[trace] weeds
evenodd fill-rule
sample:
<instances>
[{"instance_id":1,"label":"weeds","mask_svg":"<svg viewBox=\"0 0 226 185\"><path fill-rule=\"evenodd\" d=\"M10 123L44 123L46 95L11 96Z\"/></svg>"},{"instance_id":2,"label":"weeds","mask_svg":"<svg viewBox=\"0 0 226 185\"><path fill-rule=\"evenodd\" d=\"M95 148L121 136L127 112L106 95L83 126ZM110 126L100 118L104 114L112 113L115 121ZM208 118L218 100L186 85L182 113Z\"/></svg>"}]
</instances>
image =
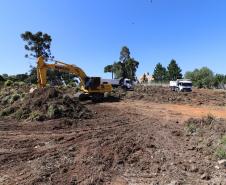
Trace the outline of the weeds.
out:
<instances>
[{"instance_id":1,"label":"weeds","mask_svg":"<svg viewBox=\"0 0 226 185\"><path fill-rule=\"evenodd\" d=\"M216 156L221 159L226 159L226 135L224 135L220 140L219 144L220 144L218 148L216 150Z\"/></svg>"},{"instance_id":2,"label":"weeds","mask_svg":"<svg viewBox=\"0 0 226 185\"><path fill-rule=\"evenodd\" d=\"M29 117L30 120L35 121L44 121L46 119L45 114L44 116L41 112L37 111L33 111L33 113L32 111Z\"/></svg>"},{"instance_id":3,"label":"weeds","mask_svg":"<svg viewBox=\"0 0 226 185\"><path fill-rule=\"evenodd\" d=\"M202 120L201 120L204 125L208 125L212 124L215 119L216 119L214 115L210 114L206 115L208 116L202 118Z\"/></svg>"},{"instance_id":4,"label":"weeds","mask_svg":"<svg viewBox=\"0 0 226 185\"><path fill-rule=\"evenodd\" d=\"M220 159L226 159L226 149L222 148L224 147L220 147L218 148L217 148L216 152L216 156Z\"/></svg>"},{"instance_id":5,"label":"weeds","mask_svg":"<svg viewBox=\"0 0 226 185\"><path fill-rule=\"evenodd\" d=\"M187 126L187 131L192 134L196 132L197 130L196 125L193 123L188 123Z\"/></svg>"},{"instance_id":6,"label":"weeds","mask_svg":"<svg viewBox=\"0 0 226 185\"><path fill-rule=\"evenodd\" d=\"M225 146L226 146L226 135L224 135L221 140L220 143Z\"/></svg>"},{"instance_id":7,"label":"weeds","mask_svg":"<svg viewBox=\"0 0 226 185\"><path fill-rule=\"evenodd\" d=\"M13 107L9 107L11 108L7 108L0 112L0 116L4 116L2 117L7 116L8 116L16 111L15 110Z\"/></svg>"}]
</instances>

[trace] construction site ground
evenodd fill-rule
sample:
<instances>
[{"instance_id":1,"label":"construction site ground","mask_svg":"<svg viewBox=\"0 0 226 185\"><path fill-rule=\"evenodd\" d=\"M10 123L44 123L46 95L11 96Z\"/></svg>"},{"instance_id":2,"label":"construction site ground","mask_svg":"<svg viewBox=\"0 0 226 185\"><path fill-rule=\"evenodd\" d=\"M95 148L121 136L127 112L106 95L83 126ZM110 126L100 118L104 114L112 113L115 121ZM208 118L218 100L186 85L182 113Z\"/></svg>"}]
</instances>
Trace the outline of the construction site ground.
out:
<instances>
[{"instance_id":1,"label":"construction site ground","mask_svg":"<svg viewBox=\"0 0 226 185\"><path fill-rule=\"evenodd\" d=\"M85 185L107 184L118 185L142 185L149 184L156 185L169 184L173 185L186 184L196 185L215 184L226 184L226 168L220 166L219 161L215 154L220 138L226 133L226 105L218 104L220 101L219 97L224 101L221 95L217 96L214 91L207 91L217 97L215 102L213 98L208 104L192 104L192 101L184 103L161 101L153 101L147 98L135 98L135 95L130 92L132 95L119 101L106 102L94 104L90 101L82 102L93 113L93 117L88 119L79 119L73 120L61 118L41 122L35 121L18 121L9 117L0 119L0 184L5 185L25 184L44 185L74 185L78 184ZM189 133L187 125L189 117L195 120L201 120L202 125L198 125L196 133ZM207 116L204 120L205 115L211 117L210 123L205 123L205 119L209 120Z\"/></svg>"}]
</instances>

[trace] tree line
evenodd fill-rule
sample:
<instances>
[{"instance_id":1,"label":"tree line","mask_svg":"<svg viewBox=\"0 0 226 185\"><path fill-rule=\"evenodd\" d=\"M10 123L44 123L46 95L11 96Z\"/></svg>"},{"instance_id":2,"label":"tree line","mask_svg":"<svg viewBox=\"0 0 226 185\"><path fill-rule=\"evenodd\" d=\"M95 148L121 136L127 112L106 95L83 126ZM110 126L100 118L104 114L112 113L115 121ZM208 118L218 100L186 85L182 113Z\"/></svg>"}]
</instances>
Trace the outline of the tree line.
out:
<instances>
[{"instance_id":1,"label":"tree line","mask_svg":"<svg viewBox=\"0 0 226 185\"><path fill-rule=\"evenodd\" d=\"M225 88L226 80L226 75L220 74L215 74L212 70L207 67L201 67L203 68L192 70L194 71L187 71L184 76L184 78L192 80L194 86L198 88ZM166 69L161 63L157 63L152 76L155 82L165 82L167 83L172 80L175 80L183 78L182 71L181 69L173 58L167 67Z\"/></svg>"},{"instance_id":2,"label":"tree line","mask_svg":"<svg viewBox=\"0 0 226 185\"><path fill-rule=\"evenodd\" d=\"M127 46L123 46L119 54L119 59L111 64L104 67L104 73L112 73L112 78L120 79L121 78L128 78L132 80L137 80L136 73L139 66L139 62L131 56L130 50ZM31 57L36 58L40 56L44 56L46 58L53 59L54 57L51 52L51 47L52 39L50 35L46 33L41 32L33 33L27 31L19 35L25 43L24 47L27 52L26 57ZM214 74L213 71L206 67L189 71L185 73L184 77L192 80L194 86L201 88L224 88L224 84L226 84L226 75L220 74ZM175 59L172 59L166 68L161 63L157 63L154 69L152 76L155 82L169 82L170 80L174 80L183 78L182 71ZM8 75L6 74L0 75L0 83L5 81L9 84L13 82L22 82L32 84L37 84L37 75L35 66L30 66L31 68L29 72L24 74L12 75ZM47 74L48 79L48 83L58 85L62 84L62 80L66 84L74 84L77 82L75 76L71 74L50 69L48 69ZM143 75L144 79L145 79L145 74Z\"/></svg>"},{"instance_id":3,"label":"tree line","mask_svg":"<svg viewBox=\"0 0 226 185\"><path fill-rule=\"evenodd\" d=\"M155 82L167 82L171 80L181 79L183 75L182 74L181 72L183 71L181 69L176 62L176 60L172 59L168 66L167 67L166 69L161 63L157 63L153 73L153 76L152 76Z\"/></svg>"},{"instance_id":4,"label":"tree line","mask_svg":"<svg viewBox=\"0 0 226 185\"><path fill-rule=\"evenodd\" d=\"M198 87L199 88L225 88L226 80L226 75L220 74L214 74L214 72L210 69L206 67L201 67L203 68L192 70L194 71L189 71L185 73L185 78L188 78L192 80L194 86Z\"/></svg>"}]
</instances>

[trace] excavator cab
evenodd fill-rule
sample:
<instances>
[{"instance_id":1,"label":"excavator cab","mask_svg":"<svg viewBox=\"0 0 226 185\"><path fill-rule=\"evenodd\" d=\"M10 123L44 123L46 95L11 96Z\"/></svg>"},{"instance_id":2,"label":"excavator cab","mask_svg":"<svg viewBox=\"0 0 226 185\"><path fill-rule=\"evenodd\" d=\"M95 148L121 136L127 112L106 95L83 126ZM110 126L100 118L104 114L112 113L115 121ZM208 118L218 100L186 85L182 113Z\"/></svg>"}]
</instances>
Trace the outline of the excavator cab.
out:
<instances>
[{"instance_id":1,"label":"excavator cab","mask_svg":"<svg viewBox=\"0 0 226 185\"><path fill-rule=\"evenodd\" d=\"M93 89L93 90L98 88L99 86L100 88L101 82L101 78L99 77L86 77L85 80L85 88L88 89Z\"/></svg>"}]
</instances>

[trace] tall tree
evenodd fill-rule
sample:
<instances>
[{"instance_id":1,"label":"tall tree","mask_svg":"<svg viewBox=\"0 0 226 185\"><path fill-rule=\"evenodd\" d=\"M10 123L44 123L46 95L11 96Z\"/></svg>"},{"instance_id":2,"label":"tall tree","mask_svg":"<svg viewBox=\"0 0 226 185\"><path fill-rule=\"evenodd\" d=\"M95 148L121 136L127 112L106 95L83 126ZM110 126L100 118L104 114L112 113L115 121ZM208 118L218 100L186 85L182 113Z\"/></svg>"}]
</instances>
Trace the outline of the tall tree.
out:
<instances>
[{"instance_id":1,"label":"tall tree","mask_svg":"<svg viewBox=\"0 0 226 185\"><path fill-rule=\"evenodd\" d=\"M139 62L137 61L133 58L129 58L125 63L124 61L125 67L125 75L126 73L125 77L130 79L135 80L136 76L136 71L139 65Z\"/></svg>"},{"instance_id":2,"label":"tall tree","mask_svg":"<svg viewBox=\"0 0 226 185\"><path fill-rule=\"evenodd\" d=\"M136 77L136 71L139 65L139 62L135 60L135 59L130 56L130 51L128 47L127 46L123 46L120 52L120 54L119 61L114 63L111 68L111 65L109 65L105 67L105 71L109 71L111 69L114 74L116 78L128 78L134 80Z\"/></svg>"},{"instance_id":3,"label":"tall tree","mask_svg":"<svg viewBox=\"0 0 226 185\"><path fill-rule=\"evenodd\" d=\"M168 70L168 74L169 80L175 80L180 79L182 78L182 74L181 71L182 71L176 62L176 60L172 59L170 63L167 68Z\"/></svg>"},{"instance_id":4,"label":"tall tree","mask_svg":"<svg viewBox=\"0 0 226 185\"><path fill-rule=\"evenodd\" d=\"M53 58L53 56L51 56L51 51L50 49L52 40L51 36L46 33L43 33L40 31L34 34L29 31L25 31L27 32L21 34L21 38L26 42L25 47L26 50L30 52L24 56L26 57L31 56L36 58L40 56L43 56L47 58Z\"/></svg>"},{"instance_id":5,"label":"tall tree","mask_svg":"<svg viewBox=\"0 0 226 185\"><path fill-rule=\"evenodd\" d=\"M130 52L128 47L127 46L123 46L120 52L120 59L119 57L120 61L125 62L129 60L130 58Z\"/></svg>"},{"instance_id":6,"label":"tall tree","mask_svg":"<svg viewBox=\"0 0 226 185\"><path fill-rule=\"evenodd\" d=\"M155 68L153 73L153 77L155 81L160 81L161 82L167 80L167 72L165 67L163 67L161 63L158 63Z\"/></svg>"},{"instance_id":7,"label":"tall tree","mask_svg":"<svg viewBox=\"0 0 226 185\"><path fill-rule=\"evenodd\" d=\"M117 79L121 78L123 75L123 71L122 73L123 69L122 71L122 66L121 62L114 62L113 67L114 78L115 77Z\"/></svg>"},{"instance_id":8,"label":"tall tree","mask_svg":"<svg viewBox=\"0 0 226 185\"><path fill-rule=\"evenodd\" d=\"M107 72L112 73L112 80L113 78L113 65L107 65L106 67L105 65L104 71L105 73L109 73Z\"/></svg>"},{"instance_id":9,"label":"tall tree","mask_svg":"<svg viewBox=\"0 0 226 185\"><path fill-rule=\"evenodd\" d=\"M42 56L44 56L46 59L51 58L49 59L54 58L51 54L51 45L52 39L50 35L46 33L44 33L40 31L36 33L32 33L29 31L27 31L21 34L21 38L25 41L25 48L28 52L29 53L24 56L26 57L31 56L36 58ZM67 74L63 72L52 70L48 69L47 73L48 81L49 83L56 84L62 84L63 79L66 82L64 83L69 83L74 80L74 75ZM27 80L27 82L32 83L36 83L37 79L36 68L32 66L31 67L31 68L29 76Z\"/></svg>"}]
</instances>

